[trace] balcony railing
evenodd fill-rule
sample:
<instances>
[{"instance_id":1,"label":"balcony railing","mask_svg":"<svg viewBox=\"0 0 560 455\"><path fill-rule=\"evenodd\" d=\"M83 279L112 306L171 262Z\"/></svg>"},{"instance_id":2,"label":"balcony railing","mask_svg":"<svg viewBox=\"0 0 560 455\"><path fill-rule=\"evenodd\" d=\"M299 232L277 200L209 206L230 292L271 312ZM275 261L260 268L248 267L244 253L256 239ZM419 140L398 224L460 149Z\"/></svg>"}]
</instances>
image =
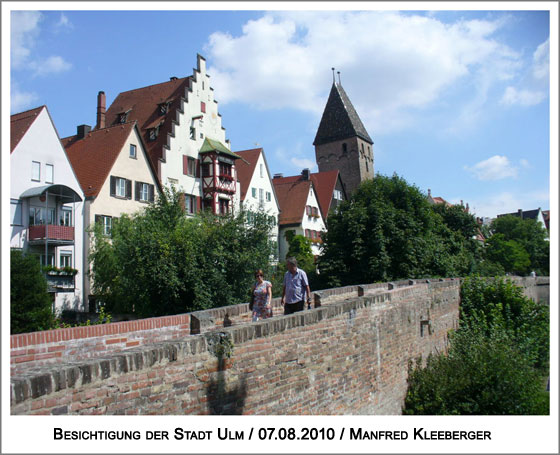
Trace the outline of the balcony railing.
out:
<instances>
[{"instance_id":1,"label":"balcony railing","mask_svg":"<svg viewBox=\"0 0 560 455\"><path fill-rule=\"evenodd\" d=\"M66 226L52 225L35 225L29 227L29 241L47 241L62 242L66 243L73 242L75 238L73 226Z\"/></svg>"},{"instance_id":2,"label":"balcony railing","mask_svg":"<svg viewBox=\"0 0 560 455\"><path fill-rule=\"evenodd\" d=\"M73 292L75 289L75 274L63 274L43 273L47 281L48 288L48 292Z\"/></svg>"}]
</instances>

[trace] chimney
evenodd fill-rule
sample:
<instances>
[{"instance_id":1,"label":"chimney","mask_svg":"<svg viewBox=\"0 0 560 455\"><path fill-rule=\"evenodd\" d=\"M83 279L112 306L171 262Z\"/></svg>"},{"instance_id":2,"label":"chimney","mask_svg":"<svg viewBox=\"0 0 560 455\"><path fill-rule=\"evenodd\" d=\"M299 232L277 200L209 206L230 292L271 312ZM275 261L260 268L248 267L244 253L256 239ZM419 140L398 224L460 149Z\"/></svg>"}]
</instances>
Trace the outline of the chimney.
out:
<instances>
[{"instance_id":1,"label":"chimney","mask_svg":"<svg viewBox=\"0 0 560 455\"><path fill-rule=\"evenodd\" d=\"M106 97L104 92L100 91L98 94L97 111L97 122L95 130L96 129L100 129L105 128L106 101Z\"/></svg>"},{"instance_id":2,"label":"chimney","mask_svg":"<svg viewBox=\"0 0 560 455\"><path fill-rule=\"evenodd\" d=\"M78 139L82 139L91 131L91 127L92 126L83 124L84 125L81 125L77 126L77 133Z\"/></svg>"},{"instance_id":3,"label":"chimney","mask_svg":"<svg viewBox=\"0 0 560 455\"><path fill-rule=\"evenodd\" d=\"M273 175L273 179L279 178L283 178L283 174L281 173L276 173Z\"/></svg>"},{"instance_id":4,"label":"chimney","mask_svg":"<svg viewBox=\"0 0 560 455\"><path fill-rule=\"evenodd\" d=\"M302 172L303 180L309 180L310 178L310 172L309 168L304 168Z\"/></svg>"}]
</instances>

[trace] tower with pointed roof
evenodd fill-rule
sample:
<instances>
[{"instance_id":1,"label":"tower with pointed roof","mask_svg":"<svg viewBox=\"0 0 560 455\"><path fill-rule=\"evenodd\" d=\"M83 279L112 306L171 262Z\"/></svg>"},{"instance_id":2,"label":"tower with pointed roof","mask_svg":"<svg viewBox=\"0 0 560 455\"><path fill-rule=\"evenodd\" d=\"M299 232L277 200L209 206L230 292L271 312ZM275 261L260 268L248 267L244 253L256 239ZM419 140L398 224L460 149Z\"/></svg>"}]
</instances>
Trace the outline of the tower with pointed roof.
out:
<instances>
[{"instance_id":1,"label":"tower with pointed roof","mask_svg":"<svg viewBox=\"0 0 560 455\"><path fill-rule=\"evenodd\" d=\"M315 146L316 161L320 172L335 170L339 171L347 195L352 194L362 181L374 178L373 142L341 84L334 81L319 126L313 145Z\"/></svg>"}]
</instances>

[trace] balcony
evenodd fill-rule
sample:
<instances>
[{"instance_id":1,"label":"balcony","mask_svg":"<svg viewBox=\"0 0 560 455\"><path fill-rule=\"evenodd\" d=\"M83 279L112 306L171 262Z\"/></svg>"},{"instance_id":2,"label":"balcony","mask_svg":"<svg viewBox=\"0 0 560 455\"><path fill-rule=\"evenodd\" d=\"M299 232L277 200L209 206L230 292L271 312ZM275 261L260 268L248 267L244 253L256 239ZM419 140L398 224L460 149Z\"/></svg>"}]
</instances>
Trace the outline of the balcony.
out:
<instances>
[{"instance_id":1,"label":"balcony","mask_svg":"<svg viewBox=\"0 0 560 455\"><path fill-rule=\"evenodd\" d=\"M48 291L49 293L58 292L74 292L75 288L75 275L71 273L67 274L50 272L44 274L47 281Z\"/></svg>"},{"instance_id":2,"label":"balcony","mask_svg":"<svg viewBox=\"0 0 560 455\"><path fill-rule=\"evenodd\" d=\"M34 225L29 227L29 232L28 239L31 244L42 244L48 241L49 244L56 245L70 245L74 243L75 236L74 234L74 226L66 226L54 225L48 224L50 225Z\"/></svg>"}]
</instances>

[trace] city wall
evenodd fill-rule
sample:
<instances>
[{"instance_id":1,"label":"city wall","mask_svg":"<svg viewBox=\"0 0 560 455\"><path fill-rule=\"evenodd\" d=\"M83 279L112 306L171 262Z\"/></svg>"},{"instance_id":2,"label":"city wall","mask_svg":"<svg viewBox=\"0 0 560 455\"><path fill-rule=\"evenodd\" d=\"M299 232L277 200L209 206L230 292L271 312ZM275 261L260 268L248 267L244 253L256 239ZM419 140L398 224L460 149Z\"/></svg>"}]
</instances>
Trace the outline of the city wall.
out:
<instances>
[{"instance_id":1,"label":"city wall","mask_svg":"<svg viewBox=\"0 0 560 455\"><path fill-rule=\"evenodd\" d=\"M11 414L168 414L264 414L271 415L294 414L400 414L406 387L408 361L446 350L448 331L457 326L460 280L438 281L408 281L332 289L315 293L315 308L288 316L281 315L278 299L274 301L275 317L251 324L247 304L161 318L12 336ZM40 359L42 351L61 354ZM23 362L21 356L36 356Z\"/></svg>"}]
</instances>

